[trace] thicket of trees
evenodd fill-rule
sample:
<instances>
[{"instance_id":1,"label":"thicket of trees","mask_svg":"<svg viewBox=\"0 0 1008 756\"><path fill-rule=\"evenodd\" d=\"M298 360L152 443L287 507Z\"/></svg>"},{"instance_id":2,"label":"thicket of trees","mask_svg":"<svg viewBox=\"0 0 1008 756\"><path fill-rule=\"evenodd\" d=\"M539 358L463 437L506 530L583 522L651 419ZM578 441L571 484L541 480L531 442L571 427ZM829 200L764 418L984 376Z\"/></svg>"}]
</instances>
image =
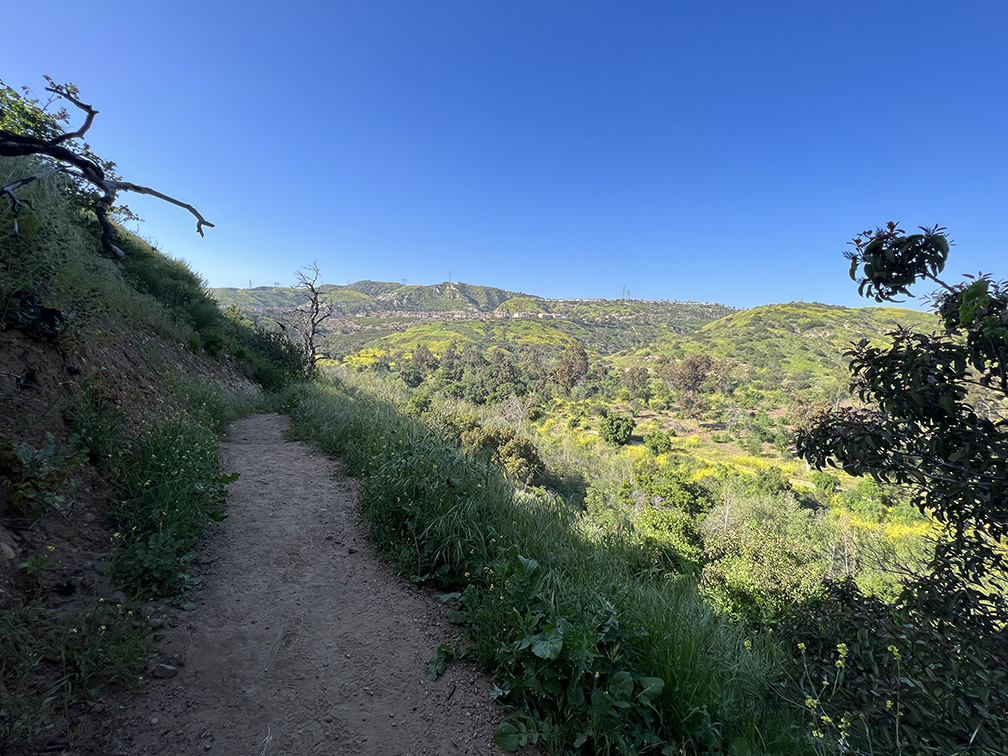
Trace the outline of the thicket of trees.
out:
<instances>
[{"instance_id":1,"label":"thicket of trees","mask_svg":"<svg viewBox=\"0 0 1008 756\"><path fill-rule=\"evenodd\" d=\"M909 295L912 284L925 279L942 287L930 300L944 331L926 334L898 327L886 347L860 342L849 350L852 389L860 404L824 409L797 432L797 451L818 469L830 465L901 488L922 512L942 525L926 568L906 574L899 598L890 605L865 596L852 585L837 586L817 606L792 608L788 628L822 659L813 668L828 679L829 645L845 634L859 642L847 644L840 663L848 679L829 709L853 724L847 738L860 746L870 735L889 752L940 753L997 753L1008 743L1008 606L1005 593L1008 497L1008 288L984 275L951 285L939 278L951 248L942 228L923 228L910 235L892 223L854 238L850 272L861 294L882 302Z\"/></svg>"}]
</instances>

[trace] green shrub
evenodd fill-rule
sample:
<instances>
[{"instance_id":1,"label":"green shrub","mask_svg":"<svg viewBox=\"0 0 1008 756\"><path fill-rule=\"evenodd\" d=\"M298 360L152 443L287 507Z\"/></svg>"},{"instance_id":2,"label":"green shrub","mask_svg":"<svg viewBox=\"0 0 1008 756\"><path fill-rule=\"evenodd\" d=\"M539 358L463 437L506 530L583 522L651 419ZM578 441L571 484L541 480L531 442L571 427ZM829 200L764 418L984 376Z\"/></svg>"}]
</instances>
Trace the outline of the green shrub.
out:
<instances>
[{"instance_id":1,"label":"green shrub","mask_svg":"<svg viewBox=\"0 0 1008 756\"><path fill-rule=\"evenodd\" d=\"M771 621L792 604L821 594L827 570L820 527L808 511L800 508L791 496L785 494L767 495L733 490L725 497L725 501L713 507L702 524L708 560L703 572L702 590L715 605L747 623L758 625Z\"/></svg>"},{"instance_id":2,"label":"green shrub","mask_svg":"<svg viewBox=\"0 0 1008 756\"><path fill-rule=\"evenodd\" d=\"M689 480L689 475L676 467L666 465L659 467L652 463L645 462L638 465L634 472L634 483L643 493L651 504L666 508L674 508L694 517L703 513L710 507L713 501L711 493L707 487L700 483Z\"/></svg>"},{"instance_id":3,"label":"green shrub","mask_svg":"<svg viewBox=\"0 0 1008 756\"><path fill-rule=\"evenodd\" d=\"M648 548L654 552L660 552L663 561L667 563L672 571L691 574L697 573L706 564L706 555L703 538L696 526L694 519L681 509L670 507L657 507L646 504L639 513L638 528Z\"/></svg>"},{"instance_id":4,"label":"green shrub","mask_svg":"<svg viewBox=\"0 0 1008 756\"><path fill-rule=\"evenodd\" d=\"M617 446L626 444L630 439L634 426L632 419L622 416L614 414L607 414L601 419L599 427L599 437L606 443Z\"/></svg>"},{"instance_id":5,"label":"green shrub","mask_svg":"<svg viewBox=\"0 0 1008 756\"><path fill-rule=\"evenodd\" d=\"M757 474L752 486L756 492L773 496L781 494L792 492L792 485L789 479L783 470L776 466L770 466L760 470Z\"/></svg>"},{"instance_id":6,"label":"green shrub","mask_svg":"<svg viewBox=\"0 0 1008 756\"><path fill-rule=\"evenodd\" d=\"M237 345L236 354L247 362L251 369L251 377L268 391L280 391L291 383L304 379L307 374L307 358L300 346L289 339L280 331L267 329L259 325L252 326L236 323L232 328Z\"/></svg>"},{"instance_id":7,"label":"green shrub","mask_svg":"<svg viewBox=\"0 0 1008 756\"><path fill-rule=\"evenodd\" d=\"M419 416L430 409L432 405L431 394L424 392L417 392L412 395L403 406L403 411L408 414L412 415Z\"/></svg>"},{"instance_id":8,"label":"green shrub","mask_svg":"<svg viewBox=\"0 0 1008 756\"><path fill-rule=\"evenodd\" d=\"M895 502L891 491L869 478L859 478L853 489L840 495L839 500L841 505L857 514L862 518L871 522L882 523L888 519L889 507Z\"/></svg>"},{"instance_id":9,"label":"green shrub","mask_svg":"<svg viewBox=\"0 0 1008 756\"><path fill-rule=\"evenodd\" d=\"M485 454L488 459L497 464L514 480L526 484L530 483L543 472L544 466L537 449L532 442L518 435L514 429L508 426L488 427L474 425L461 434L461 447L466 453L476 455Z\"/></svg>"},{"instance_id":10,"label":"green shrub","mask_svg":"<svg viewBox=\"0 0 1008 756\"><path fill-rule=\"evenodd\" d=\"M670 451L672 447L671 436L670 432L660 431L656 431L644 435L644 441L645 445L652 454L656 456Z\"/></svg>"},{"instance_id":11,"label":"green shrub","mask_svg":"<svg viewBox=\"0 0 1008 756\"><path fill-rule=\"evenodd\" d=\"M826 494L832 494L836 492L840 489L840 479L836 476L821 470L814 470L812 473L812 481L817 490Z\"/></svg>"}]
</instances>

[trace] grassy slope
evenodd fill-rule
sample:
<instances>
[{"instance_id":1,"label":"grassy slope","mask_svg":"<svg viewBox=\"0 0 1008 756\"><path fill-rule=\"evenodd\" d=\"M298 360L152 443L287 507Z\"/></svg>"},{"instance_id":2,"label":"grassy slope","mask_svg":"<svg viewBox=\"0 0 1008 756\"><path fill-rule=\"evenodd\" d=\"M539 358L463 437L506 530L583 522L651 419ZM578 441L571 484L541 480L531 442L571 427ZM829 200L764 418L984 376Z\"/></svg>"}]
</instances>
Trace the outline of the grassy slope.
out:
<instances>
[{"instance_id":1,"label":"grassy slope","mask_svg":"<svg viewBox=\"0 0 1008 756\"><path fill-rule=\"evenodd\" d=\"M938 323L933 315L912 310L886 307L851 308L813 303L788 303L767 305L732 314L707 324L687 337L671 336L655 344L655 351L677 357L690 353L707 352L714 356L743 359L746 355L764 354L783 364L795 364L815 361L812 356L823 358L831 364L850 343L864 338L875 339L883 336L900 324L914 328L933 329Z\"/></svg>"},{"instance_id":2,"label":"grassy slope","mask_svg":"<svg viewBox=\"0 0 1008 756\"><path fill-rule=\"evenodd\" d=\"M284 368L271 362L269 338L263 341L247 324L225 316L203 289L199 275L132 235L121 232L115 242L127 255L119 264L101 254L96 224L80 213L55 175L18 190L33 205L20 214L21 237L12 239L10 204L0 206L0 365L6 375L0 389L0 752L35 753L48 742L73 741L97 697L134 685L147 667L146 635L151 630L131 599L164 600L186 587L186 564L205 527L222 506L224 491L217 452L216 432L236 412L251 410L260 391L245 375L282 380ZM0 159L0 186L34 171L31 159ZM129 597L123 604L100 600L118 587ZM66 585L77 590L76 600L66 601ZM54 517L70 501L74 506Z\"/></svg>"},{"instance_id":3,"label":"grassy slope","mask_svg":"<svg viewBox=\"0 0 1008 756\"><path fill-rule=\"evenodd\" d=\"M513 745L534 734L552 753L570 753L571 743L584 744L584 752L633 754L660 752L663 745L680 744L688 754L804 753L794 715L782 710L770 686L778 671L775 644L752 638L706 607L686 578L658 579L635 571L641 556L623 539L594 533L580 510L546 494L515 490L487 462L460 455L453 446L384 401L339 384L296 388L288 397L295 434L346 460L349 471L362 481L361 507L375 538L398 568L418 580L431 580L456 591L472 635L472 654L498 678L504 704L516 709L516 717L498 733Z\"/></svg>"},{"instance_id":4,"label":"grassy slope","mask_svg":"<svg viewBox=\"0 0 1008 756\"><path fill-rule=\"evenodd\" d=\"M688 334L671 333L637 349L618 354L612 361L621 369L636 364L647 364L658 354L676 360L692 354L703 354L724 359L767 380L779 383L786 380L799 389L805 389L817 383L846 376L847 359L842 354L852 343L862 339L879 340L898 325L929 331L937 325L935 317L928 313L889 307L850 308L812 303L790 303L769 305L731 314Z\"/></svg>"}]
</instances>

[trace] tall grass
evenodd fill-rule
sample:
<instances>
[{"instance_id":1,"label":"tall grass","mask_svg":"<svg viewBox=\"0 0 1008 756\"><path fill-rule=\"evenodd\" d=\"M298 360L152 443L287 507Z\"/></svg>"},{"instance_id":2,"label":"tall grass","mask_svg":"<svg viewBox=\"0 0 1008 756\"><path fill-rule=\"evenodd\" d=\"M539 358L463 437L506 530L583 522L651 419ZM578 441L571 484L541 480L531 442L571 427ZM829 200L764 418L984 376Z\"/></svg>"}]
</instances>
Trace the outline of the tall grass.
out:
<instances>
[{"instance_id":1,"label":"tall grass","mask_svg":"<svg viewBox=\"0 0 1008 756\"><path fill-rule=\"evenodd\" d=\"M515 712L498 733L499 744L509 747L540 741L552 752L729 754L798 753L806 751L797 720L782 712L771 686L779 673L775 646L746 638L741 630L708 609L686 578L671 578L641 569L636 546L620 539L596 539L579 509L543 491L518 491L484 460L467 458L415 419L402 415L388 402L340 384L315 384L292 387L284 396L294 435L344 459L348 472L361 480L360 508L376 540L397 567L417 580L430 580L447 589L470 626L473 656L498 679L498 697Z\"/></svg>"}]
</instances>

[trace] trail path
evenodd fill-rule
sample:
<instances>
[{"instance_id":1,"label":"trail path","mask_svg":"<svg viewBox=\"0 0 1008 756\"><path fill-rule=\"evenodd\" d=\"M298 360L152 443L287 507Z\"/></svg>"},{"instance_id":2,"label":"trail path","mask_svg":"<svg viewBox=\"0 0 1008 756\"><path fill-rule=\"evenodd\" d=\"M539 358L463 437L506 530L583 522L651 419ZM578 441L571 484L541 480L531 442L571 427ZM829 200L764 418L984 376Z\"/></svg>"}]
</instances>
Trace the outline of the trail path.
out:
<instances>
[{"instance_id":1,"label":"trail path","mask_svg":"<svg viewBox=\"0 0 1008 756\"><path fill-rule=\"evenodd\" d=\"M203 754L267 756L329 754L456 754L488 756L501 753L490 741L501 714L488 697L490 684L471 667L455 663L435 683L425 679L426 664L441 643L455 641L454 629L445 622L442 607L432 595L393 574L368 541L354 508L354 482L340 475L336 463L306 445L283 440L287 417L261 414L236 422L229 428L223 446L227 469L242 474L229 488L227 521L211 535L199 560L204 588L193 595L195 610L170 613L154 644L160 661L178 670L174 677L150 680L119 721L109 754Z\"/></svg>"}]
</instances>

